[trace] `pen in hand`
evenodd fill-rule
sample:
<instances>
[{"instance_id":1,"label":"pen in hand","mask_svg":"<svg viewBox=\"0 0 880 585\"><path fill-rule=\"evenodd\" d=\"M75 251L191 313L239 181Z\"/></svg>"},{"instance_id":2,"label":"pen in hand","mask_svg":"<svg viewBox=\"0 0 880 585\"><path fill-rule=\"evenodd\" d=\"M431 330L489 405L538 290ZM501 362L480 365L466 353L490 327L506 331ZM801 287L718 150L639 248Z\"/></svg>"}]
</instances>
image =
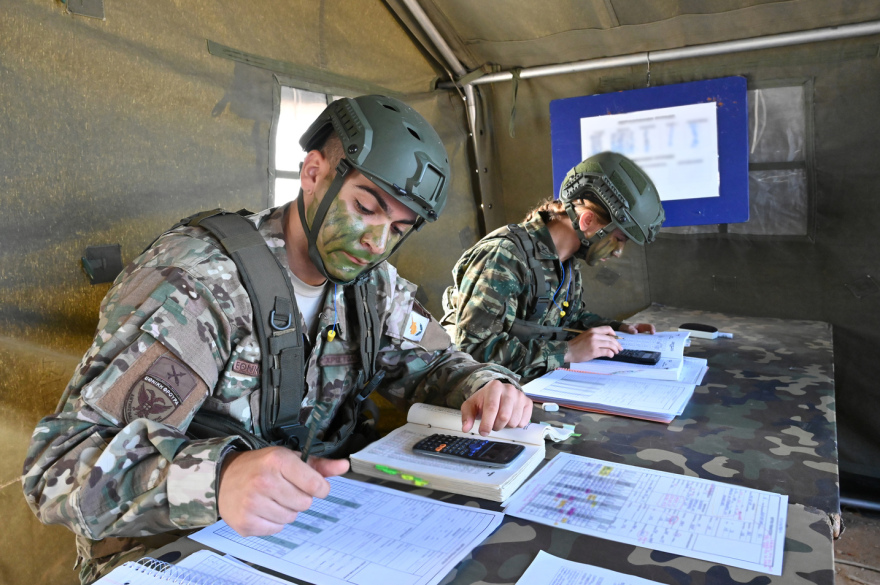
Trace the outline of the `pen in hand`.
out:
<instances>
[{"instance_id":1,"label":"pen in hand","mask_svg":"<svg viewBox=\"0 0 880 585\"><path fill-rule=\"evenodd\" d=\"M562 328L564 331L573 333L577 334L581 334L586 332L587 331L568 328ZM619 340L624 338L617 335L612 335L613 338Z\"/></svg>"},{"instance_id":2,"label":"pen in hand","mask_svg":"<svg viewBox=\"0 0 880 585\"><path fill-rule=\"evenodd\" d=\"M323 423L329 415L332 407L332 402L326 401L316 401L307 424L308 428L308 434L305 443L302 448L301 458L303 462L307 462L309 454L317 434Z\"/></svg>"}]
</instances>

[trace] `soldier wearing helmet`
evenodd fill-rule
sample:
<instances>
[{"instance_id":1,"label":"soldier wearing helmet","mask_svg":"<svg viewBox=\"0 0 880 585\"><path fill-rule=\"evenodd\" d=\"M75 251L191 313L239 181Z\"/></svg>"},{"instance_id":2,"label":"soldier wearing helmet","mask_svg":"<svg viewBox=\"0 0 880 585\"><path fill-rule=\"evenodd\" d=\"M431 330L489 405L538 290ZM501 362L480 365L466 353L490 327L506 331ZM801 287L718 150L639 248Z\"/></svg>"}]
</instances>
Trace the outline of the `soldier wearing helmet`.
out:
<instances>
[{"instance_id":1,"label":"soldier wearing helmet","mask_svg":"<svg viewBox=\"0 0 880 585\"><path fill-rule=\"evenodd\" d=\"M528 381L569 363L614 356L621 348L614 331L655 333L654 325L621 323L589 312L582 299L582 276L573 259L581 258L591 266L619 257L628 241L642 246L653 241L665 216L657 191L649 177L631 159L606 151L591 157L571 169L563 181L558 200L548 200L529 213L524 223L507 225L491 233L464 253L453 269L454 285L447 288L443 299L445 314L442 321L458 347L480 360L504 365Z\"/></svg>"},{"instance_id":2,"label":"soldier wearing helmet","mask_svg":"<svg viewBox=\"0 0 880 585\"><path fill-rule=\"evenodd\" d=\"M463 431L468 432L481 415L480 432L529 423L532 403L515 384L516 376L500 366L480 363L455 349L445 331L415 300L416 286L400 277L387 258L412 232L437 219L446 202L450 171L445 148L433 128L407 104L381 95L332 102L300 141L307 152L301 171L301 193L296 203L234 220L244 231L221 234L213 221L231 214L216 211L194 215L160 237L119 276L103 302L98 334L69 384L58 412L37 424L25 464L23 486L29 505L43 522L65 524L77 533L81 581L90 582L124 560L134 559L190 530L209 525L221 517L241 535L272 535L330 490L326 477L348 471L348 460L311 457L306 464L295 451L311 445L313 454L346 454L363 397L375 388L397 406L428 402L462 409ZM296 303L277 295L267 322L259 282L275 274ZM253 249L263 253L256 274L244 259ZM266 362L264 347L280 359Z\"/></svg>"}]
</instances>

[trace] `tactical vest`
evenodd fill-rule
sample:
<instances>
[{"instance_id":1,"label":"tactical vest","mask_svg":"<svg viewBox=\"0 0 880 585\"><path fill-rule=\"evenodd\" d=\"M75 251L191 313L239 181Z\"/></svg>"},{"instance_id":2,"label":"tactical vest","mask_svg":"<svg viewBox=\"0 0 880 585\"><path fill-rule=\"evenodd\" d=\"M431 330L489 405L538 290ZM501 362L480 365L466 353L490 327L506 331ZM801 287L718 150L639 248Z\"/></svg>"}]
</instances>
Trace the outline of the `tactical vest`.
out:
<instances>
[{"instance_id":1,"label":"tactical vest","mask_svg":"<svg viewBox=\"0 0 880 585\"><path fill-rule=\"evenodd\" d=\"M484 240L501 238L513 243L520 259L527 263L531 277L529 281L529 305L526 309L526 319L515 318L508 333L525 342L532 339L549 340L566 340L572 337L571 333L565 330L574 311L567 311L559 326L544 325L553 301L553 295L543 275L544 270L532 240L527 231L520 224L508 224L488 234ZM571 283L573 269L565 273L561 288L567 288Z\"/></svg>"},{"instance_id":2,"label":"tactical vest","mask_svg":"<svg viewBox=\"0 0 880 585\"><path fill-rule=\"evenodd\" d=\"M380 327L375 287L368 286L366 277L353 284L354 307L358 318L360 341L361 372L356 383L358 390L345 399L334 420L340 422L331 426L330 436L318 441L300 421L300 411L305 389L305 371L308 341L301 329L301 321L293 287L284 269L270 249L254 224L243 216L252 214L244 209L237 213L216 209L189 216L172 227L195 226L203 228L216 238L236 265L252 304L255 336L259 342L262 356L260 426L265 437L261 437L247 431L234 421L219 414L200 411L195 414L186 434L194 439L238 435L249 448L256 449L272 445L283 445L299 451L309 442L311 455L328 456L345 451L359 424L365 401L384 376L384 371L376 372L375 364L380 342L378 332ZM378 414L374 409L374 421Z\"/></svg>"}]
</instances>

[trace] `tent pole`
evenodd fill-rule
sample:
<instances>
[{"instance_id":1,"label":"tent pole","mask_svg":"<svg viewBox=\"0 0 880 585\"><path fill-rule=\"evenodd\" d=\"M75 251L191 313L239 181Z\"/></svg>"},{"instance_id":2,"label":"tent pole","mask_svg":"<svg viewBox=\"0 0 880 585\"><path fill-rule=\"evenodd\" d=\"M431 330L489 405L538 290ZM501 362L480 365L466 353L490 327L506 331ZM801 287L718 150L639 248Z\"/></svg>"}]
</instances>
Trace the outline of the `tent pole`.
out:
<instances>
[{"instance_id":1,"label":"tent pole","mask_svg":"<svg viewBox=\"0 0 880 585\"><path fill-rule=\"evenodd\" d=\"M865 23L855 24L731 41L720 42L681 48L639 53L560 64L521 69L520 78L524 79L625 66L644 65L670 61L787 46L871 35L880 33L880 22L874 21ZM471 82L474 86L512 80L513 76L510 71L487 74ZM450 82L443 82L438 86L445 89L453 88L454 84Z\"/></svg>"},{"instance_id":2,"label":"tent pole","mask_svg":"<svg viewBox=\"0 0 880 585\"><path fill-rule=\"evenodd\" d=\"M446 61L455 76L459 78L465 75L467 71L419 4L417 0L400 0L408 9ZM486 226L485 215L482 202L479 174L482 164L477 135L477 106L474 87L467 83L464 88L469 133L471 137L477 176L476 202L478 211L478 226L481 238L486 232Z\"/></svg>"}]
</instances>

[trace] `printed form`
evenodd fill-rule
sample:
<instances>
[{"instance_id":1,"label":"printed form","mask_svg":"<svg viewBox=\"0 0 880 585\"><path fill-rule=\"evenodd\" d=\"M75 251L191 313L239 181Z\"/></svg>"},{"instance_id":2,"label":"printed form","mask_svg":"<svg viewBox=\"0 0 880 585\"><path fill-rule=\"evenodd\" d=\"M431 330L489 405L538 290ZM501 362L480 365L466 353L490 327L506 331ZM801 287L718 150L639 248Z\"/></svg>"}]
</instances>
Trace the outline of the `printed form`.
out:
<instances>
[{"instance_id":1,"label":"printed form","mask_svg":"<svg viewBox=\"0 0 880 585\"><path fill-rule=\"evenodd\" d=\"M682 357L690 334L688 331L675 331L673 332L658 332L654 334L631 334L623 332L616 332L621 344L624 349L630 349L646 351L656 351L661 353L661 357L665 358Z\"/></svg>"},{"instance_id":2,"label":"printed form","mask_svg":"<svg viewBox=\"0 0 880 585\"><path fill-rule=\"evenodd\" d=\"M258 537L242 537L221 521L190 536L194 540L223 552L281 573L319 585L435 585L462 559L501 524L503 513L449 504L383 487L339 477L331 477L331 494L325 499L315 499L313 505L275 535Z\"/></svg>"},{"instance_id":3,"label":"printed form","mask_svg":"<svg viewBox=\"0 0 880 585\"><path fill-rule=\"evenodd\" d=\"M657 582L597 567L559 558L540 550L538 555L515 585L656 585Z\"/></svg>"},{"instance_id":4,"label":"printed form","mask_svg":"<svg viewBox=\"0 0 880 585\"><path fill-rule=\"evenodd\" d=\"M653 413L651 420L663 420L667 423L682 412L693 394L695 385L676 382L585 373L563 370L555 370L524 385L523 389L526 394L541 401L551 401L574 407L601 408L607 411L613 408L615 412L641 412L647 419Z\"/></svg>"},{"instance_id":5,"label":"printed form","mask_svg":"<svg viewBox=\"0 0 880 585\"><path fill-rule=\"evenodd\" d=\"M701 479L560 453L525 484L510 500L505 510L505 514L588 535L774 575L781 575L787 513L787 496Z\"/></svg>"}]
</instances>

